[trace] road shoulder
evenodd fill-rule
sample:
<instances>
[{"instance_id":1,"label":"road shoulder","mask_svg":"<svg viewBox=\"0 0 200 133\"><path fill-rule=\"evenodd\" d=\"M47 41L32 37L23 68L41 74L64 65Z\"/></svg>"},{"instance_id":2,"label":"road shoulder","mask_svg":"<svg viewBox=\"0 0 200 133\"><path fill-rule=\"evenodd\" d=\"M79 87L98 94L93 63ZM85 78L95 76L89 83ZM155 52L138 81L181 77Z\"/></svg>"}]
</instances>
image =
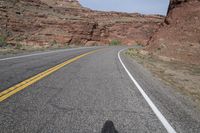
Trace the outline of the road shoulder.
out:
<instances>
[{"instance_id":1,"label":"road shoulder","mask_svg":"<svg viewBox=\"0 0 200 133\"><path fill-rule=\"evenodd\" d=\"M192 132L198 132L200 129L199 122L199 114L200 112L197 105L189 98L181 94L181 93L170 86L165 84L164 82L157 77L156 77L146 68L137 62L135 59L128 56L127 56L124 51L121 56L124 63L133 76L135 77L144 90L152 100L159 109L170 122L171 124L176 126L176 131L181 132L188 131L189 128ZM192 130L191 127L195 127ZM181 123L184 119L185 121Z\"/></svg>"}]
</instances>

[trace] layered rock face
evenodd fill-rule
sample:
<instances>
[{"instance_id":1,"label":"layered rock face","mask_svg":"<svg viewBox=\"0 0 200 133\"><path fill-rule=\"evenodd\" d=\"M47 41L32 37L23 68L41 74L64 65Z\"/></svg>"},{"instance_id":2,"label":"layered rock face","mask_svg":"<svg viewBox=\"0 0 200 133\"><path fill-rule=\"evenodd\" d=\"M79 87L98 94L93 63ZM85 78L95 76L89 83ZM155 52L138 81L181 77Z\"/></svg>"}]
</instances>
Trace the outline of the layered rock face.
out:
<instances>
[{"instance_id":1,"label":"layered rock face","mask_svg":"<svg viewBox=\"0 0 200 133\"><path fill-rule=\"evenodd\" d=\"M77 0L8 0L0 0L0 32L1 36L5 36L8 43L12 43L14 44L19 43L29 45L47 45L57 43L67 45L71 44L80 45L107 44L114 40L118 40L125 44L135 44L136 42L146 44L150 36L157 30L164 19L162 16L146 16L134 13L133 14L112 12L105 12L95 11L82 7Z\"/></svg>"},{"instance_id":2,"label":"layered rock face","mask_svg":"<svg viewBox=\"0 0 200 133\"><path fill-rule=\"evenodd\" d=\"M171 59L180 61L185 63L194 64L200 64L200 1L194 0L171 0L168 14L163 25L158 31L151 39L148 46L147 45L146 50L156 55L167 57Z\"/></svg>"}]
</instances>

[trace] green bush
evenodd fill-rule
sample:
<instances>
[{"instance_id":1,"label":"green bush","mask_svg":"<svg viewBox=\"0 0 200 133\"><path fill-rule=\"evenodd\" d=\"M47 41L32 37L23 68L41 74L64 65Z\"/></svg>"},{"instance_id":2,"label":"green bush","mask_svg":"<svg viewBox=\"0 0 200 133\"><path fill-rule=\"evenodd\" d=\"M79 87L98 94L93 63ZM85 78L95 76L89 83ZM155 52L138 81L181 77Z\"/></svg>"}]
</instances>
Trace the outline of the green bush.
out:
<instances>
[{"instance_id":1,"label":"green bush","mask_svg":"<svg viewBox=\"0 0 200 133\"><path fill-rule=\"evenodd\" d=\"M0 37L0 47L4 47L6 44L6 42L5 37L1 36Z\"/></svg>"},{"instance_id":2,"label":"green bush","mask_svg":"<svg viewBox=\"0 0 200 133\"><path fill-rule=\"evenodd\" d=\"M111 45L116 46L117 45L121 45L121 42L118 40L112 40L110 44Z\"/></svg>"}]
</instances>

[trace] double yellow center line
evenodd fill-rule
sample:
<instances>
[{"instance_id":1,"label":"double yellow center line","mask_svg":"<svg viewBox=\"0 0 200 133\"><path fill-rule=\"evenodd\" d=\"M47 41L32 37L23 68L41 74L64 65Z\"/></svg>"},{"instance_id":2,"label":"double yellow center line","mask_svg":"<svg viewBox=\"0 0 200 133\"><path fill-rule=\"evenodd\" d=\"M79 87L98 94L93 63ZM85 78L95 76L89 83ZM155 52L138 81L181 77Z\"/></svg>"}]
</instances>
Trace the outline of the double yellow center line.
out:
<instances>
[{"instance_id":1,"label":"double yellow center line","mask_svg":"<svg viewBox=\"0 0 200 133\"><path fill-rule=\"evenodd\" d=\"M94 51L93 51L86 53L80 55L74 58L68 60L49 69L34 76L21 82L22 83L19 83L11 87L0 93L0 102L1 102L18 92L33 84L38 81L49 75L65 66L85 56L93 53L97 51L96 50Z\"/></svg>"}]
</instances>

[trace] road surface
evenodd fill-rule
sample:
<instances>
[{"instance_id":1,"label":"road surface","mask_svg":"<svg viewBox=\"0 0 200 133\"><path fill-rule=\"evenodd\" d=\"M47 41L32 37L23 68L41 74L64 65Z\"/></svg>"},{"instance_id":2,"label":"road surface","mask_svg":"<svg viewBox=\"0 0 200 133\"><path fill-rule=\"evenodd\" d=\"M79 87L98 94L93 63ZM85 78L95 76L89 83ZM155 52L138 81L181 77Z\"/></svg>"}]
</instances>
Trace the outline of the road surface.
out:
<instances>
[{"instance_id":1,"label":"road surface","mask_svg":"<svg viewBox=\"0 0 200 133\"><path fill-rule=\"evenodd\" d=\"M25 82L27 86L9 96L0 102L0 133L41 133L49 132L60 133L99 133L105 121L109 119L114 122L117 130L121 133L147 132L154 133L176 132L187 133L200 133L200 114L197 108L187 99L171 88L165 85L158 79L152 76L152 74L132 59L126 56L123 52L119 53L125 47L94 47L59 51L55 52L43 53L13 57L4 58L0 59L0 90L1 94L10 88L38 74L50 69L55 71L48 71L45 76L40 78L36 81L32 83ZM164 118L166 121L163 121L158 114L150 105L147 100L138 88L139 85L144 92ZM58 65L70 60L71 62L59 67ZM131 78L130 75L135 79L138 84L137 86ZM168 126L174 130L167 130ZM77 57L80 57L75 60L72 60ZM85 53L89 54L81 56ZM4 95L11 92L6 92ZM130 73L128 74L126 70Z\"/></svg>"}]
</instances>

